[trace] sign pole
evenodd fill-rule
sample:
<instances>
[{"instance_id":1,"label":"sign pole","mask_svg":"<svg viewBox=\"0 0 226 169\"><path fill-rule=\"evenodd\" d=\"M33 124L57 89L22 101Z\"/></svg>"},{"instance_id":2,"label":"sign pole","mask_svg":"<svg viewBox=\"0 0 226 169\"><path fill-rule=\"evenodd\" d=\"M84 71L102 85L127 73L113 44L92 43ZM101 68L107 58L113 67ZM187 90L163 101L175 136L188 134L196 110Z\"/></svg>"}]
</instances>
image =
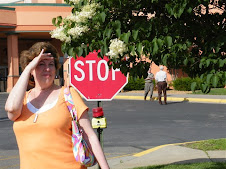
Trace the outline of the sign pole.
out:
<instances>
[{"instance_id":1,"label":"sign pole","mask_svg":"<svg viewBox=\"0 0 226 169\"><path fill-rule=\"evenodd\" d=\"M103 129L99 127L97 130L98 134L98 136L102 149L103 147ZM102 102L101 101L97 101L97 105L98 107L102 107Z\"/></svg>"},{"instance_id":2,"label":"sign pole","mask_svg":"<svg viewBox=\"0 0 226 169\"><path fill-rule=\"evenodd\" d=\"M102 148L103 150L103 129L99 127L98 129L97 127L98 138L100 142ZM97 101L97 107L102 107L102 102L101 101ZM98 169L101 169L100 165L98 163Z\"/></svg>"}]
</instances>

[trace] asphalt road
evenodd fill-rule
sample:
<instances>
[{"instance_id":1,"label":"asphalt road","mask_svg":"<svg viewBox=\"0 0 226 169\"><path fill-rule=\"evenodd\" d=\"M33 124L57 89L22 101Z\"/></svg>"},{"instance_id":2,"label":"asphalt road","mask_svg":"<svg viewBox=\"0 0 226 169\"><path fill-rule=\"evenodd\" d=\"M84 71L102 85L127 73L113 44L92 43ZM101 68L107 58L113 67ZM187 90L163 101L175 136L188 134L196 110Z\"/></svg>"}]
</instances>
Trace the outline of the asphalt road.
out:
<instances>
[{"instance_id":1,"label":"asphalt road","mask_svg":"<svg viewBox=\"0 0 226 169\"><path fill-rule=\"evenodd\" d=\"M139 152L157 146L165 144L175 143L218 138L225 138L226 130L226 106L222 104L208 104L179 102L172 102L167 105L160 105L156 102L144 101L122 100L115 100L108 102L102 102L102 105L107 122L107 129L104 129L104 150L108 159L116 157ZM15 138L12 129L12 122L3 120L0 119L0 169L19 169L19 164L18 151ZM90 108L90 116L92 116L92 108L97 107L97 102L85 102Z\"/></svg>"}]
</instances>

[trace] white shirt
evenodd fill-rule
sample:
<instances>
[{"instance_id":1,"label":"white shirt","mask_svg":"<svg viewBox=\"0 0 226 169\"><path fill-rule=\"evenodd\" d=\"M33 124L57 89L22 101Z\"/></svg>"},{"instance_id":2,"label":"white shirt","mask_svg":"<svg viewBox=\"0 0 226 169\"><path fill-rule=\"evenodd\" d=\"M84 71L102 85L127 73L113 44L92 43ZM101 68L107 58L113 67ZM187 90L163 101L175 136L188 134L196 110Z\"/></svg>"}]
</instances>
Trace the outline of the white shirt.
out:
<instances>
[{"instance_id":1,"label":"white shirt","mask_svg":"<svg viewBox=\"0 0 226 169\"><path fill-rule=\"evenodd\" d=\"M165 71L160 70L160 71L156 73L155 80L158 80L156 81L161 82L166 81L167 77L167 75Z\"/></svg>"}]
</instances>

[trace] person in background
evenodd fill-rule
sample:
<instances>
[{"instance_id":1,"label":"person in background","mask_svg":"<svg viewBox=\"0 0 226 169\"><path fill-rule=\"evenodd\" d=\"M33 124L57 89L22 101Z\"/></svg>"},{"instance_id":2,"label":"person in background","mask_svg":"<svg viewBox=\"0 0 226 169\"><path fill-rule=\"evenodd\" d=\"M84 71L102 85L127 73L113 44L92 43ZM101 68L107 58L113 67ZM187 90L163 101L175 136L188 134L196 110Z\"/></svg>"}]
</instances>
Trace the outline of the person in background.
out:
<instances>
[{"instance_id":1,"label":"person in background","mask_svg":"<svg viewBox=\"0 0 226 169\"><path fill-rule=\"evenodd\" d=\"M153 92L154 84L153 83L154 75L151 71L151 69L150 67L147 73L148 73L147 79L146 77L145 81L144 94L144 100L146 100L146 98L150 90L150 101L153 101L152 95L153 97Z\"/></svg>"},{"instance_id":2,"label":"person in background","mask_svg":"<svg viewBox=\"0 0 226 169\"><path fill-rule=\"evenodd\" d=\"M167 104L167 97L166 93L167 85L167 75L165 71L164 70L163 72L164 68L163 66L159 66L160 71L156 73L155 79L157 84L158 92L158 96L159 104L162 105L161 97L162 95L162 91L164 95L164 103Z\"/></svg>"},{"instance_id":3,"label":"person in background","mask_svg":"<svg viewBox=\"0 0 226 169\"><path fill-rule=\"evenodd\" d=\"M65 101L64 96L64 87L59 86L54 83L56 72L59 67L59 55L55 47L48 42L37 42L30 49L22 52L20 57L20 61L23 71L15 86L13 88L9 95L5 105L5 110L7 111L9 120L14 121L13 128L16 138L19 150L20 158L20 169L85 169L87 168L75 160L72 147L72 118ZM79 124L83 132L85 139L96 157L99 164L102 169L109 169L109 167L98 139L91 125L88 114L88 108L84 103L82 99L75 89L70 87L70 91L76 108ZM28 91L26 91L28 84L34 86Z\"/></svg>"}]
</instances>

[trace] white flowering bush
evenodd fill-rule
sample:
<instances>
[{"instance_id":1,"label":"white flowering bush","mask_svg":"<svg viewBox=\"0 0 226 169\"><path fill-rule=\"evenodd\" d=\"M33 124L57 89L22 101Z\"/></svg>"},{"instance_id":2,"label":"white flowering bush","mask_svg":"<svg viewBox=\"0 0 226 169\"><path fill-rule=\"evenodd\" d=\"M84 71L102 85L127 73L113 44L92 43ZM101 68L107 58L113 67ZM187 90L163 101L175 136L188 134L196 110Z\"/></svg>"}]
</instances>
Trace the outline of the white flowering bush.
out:
<instances>
[{"instance_id":1,"label":"white flowering bush","mask_svg":"<svg viewBox=\"0 0 226 169\"><path fill-rule=\"evenodd\" d=\"M145 75L151 64L145 61L144 56L157 64L161 64L166 66L170 69L183 69L183 71L192 77L201 76L201 79L207 80L203 84L203 91L207 91L211 84L215 87L220 82L225 81L226 77L225 68L226 63L225 52L226 47L225 38L225 0L219 0L216 6L215 1L203 0L169 0L165 1L155 0L130 1L126 0L65 0L66 4L72 7L72 11L70 15L64 18L60 16L53 18L53 24L57 28L50 33L52 38L59 39L62 43L62 52L74 57L82 56L86 57L90 52L97 51L99 57L109 56L109 67L119 68L123 73L141 77ZM216 8L222 12L216 13L212 13L210 5Z\"/></svg>"},{"instance_id":2,"label":"white flowering bush","mask_svg":"<svg viewBox=\"0 0 226 169\"><path fill-rule=\"evenodd\" d=\"M122 41L116 38L117 39L110 40L110 44L109 49L111 50L107 53L105 54L107 55L111 57L111 58L116 57L114 58L119 58L119 55L121 55L122 57L123 53L127 52L127 48L125 43Z\"/></svg>"},{"instance_id":3,"label":"white flowering bush","mask_svg":"<svg viewBox=\"0 0 226 169\"><path fill-rule=\"evenodd\" d=\"M108 27L106 24L107 13L110 17L108 9L104 9L103 5L99 2L90 0L66 0L65 2L74 7L71 14L64 18L60 16L53 19L53 24L57 27L50 32L52 38L58 39L63 42L62 48L63 52L67 53L72 56L76 57L77 56L86 55L94 50L100 50L100 56L106 55L113 59L118 59L123 56L128 49L126 42L123 41L123 39L129 39L125 35L118 37L120 35L119 31L121 26L121 23L117 21L111 22L113 21L108 20ZM118 34L114 33L113 35L113 27L117 28ZM102 30L104 30L102 35L101 32ZM98 38L100 38L96 41L93 41ZM89 43L91 39L92 43ZM80 45L82 44L88 44L86 45Z\"/></svg>"},{"instance_id":4,"label":"white flowering bush","mask_svg":"<svg viewBox=\"0 0 226 169\"><path fill-rule=\"evenodd\" d=\"M66 29L62 26L60 26L58 27L52 31L50 33L52 38L54 38L58 39L63 42L68 43L72 42L71 41L71 37L69 35L68 37L64 30Z\"/></svg>"}]
</instances>

